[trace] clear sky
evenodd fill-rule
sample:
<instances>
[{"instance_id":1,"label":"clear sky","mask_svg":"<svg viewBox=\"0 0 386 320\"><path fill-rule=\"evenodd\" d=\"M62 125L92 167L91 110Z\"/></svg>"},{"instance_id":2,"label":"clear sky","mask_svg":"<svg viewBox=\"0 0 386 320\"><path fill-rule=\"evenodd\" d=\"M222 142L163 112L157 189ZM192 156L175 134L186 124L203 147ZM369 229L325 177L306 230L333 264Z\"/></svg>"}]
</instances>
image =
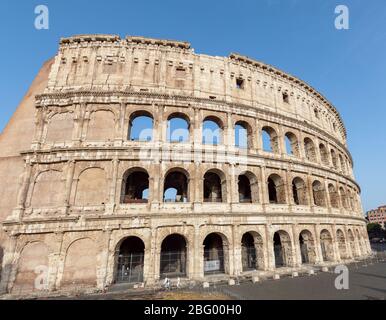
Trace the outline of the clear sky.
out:
<instances>
[{"instance_id":1,"label":"clear sky","mask_svg":"<svg viewBox=\"0 0 386 320\"><path fill-rule=\"evenodd\" d=\"M60 37L87 33L104 33L121 35L138 35L189 41L197 53L226 56L231 52L237 52L273 65L299 77L317 89L337 107L343 118L347 129L349 148L353 156L355 176L362 188L363 204L366 210L386 203L386 103L386 32L386 0L291 0L219 1L183 0L126 1L112 0L104 1L68 0L64 1L52 0L29 1L25 0L1 0L0 30L1 45L0 54L0 131L4 127L34 78L42 64L56 53ZM34 25L34 9L39 3L49 7L49 30L35 30ZM340 4L348 6L350 13L350 30L335 30L335 7Z\"/></svg>"}]
</instances>

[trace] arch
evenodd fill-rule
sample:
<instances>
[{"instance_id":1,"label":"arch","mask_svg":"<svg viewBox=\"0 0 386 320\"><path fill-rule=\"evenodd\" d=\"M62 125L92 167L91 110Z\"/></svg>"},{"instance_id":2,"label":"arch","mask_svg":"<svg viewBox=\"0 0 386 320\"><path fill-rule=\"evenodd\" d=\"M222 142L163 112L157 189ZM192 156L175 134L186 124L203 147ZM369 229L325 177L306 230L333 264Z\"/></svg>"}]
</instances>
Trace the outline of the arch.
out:
<instances>
[{"instance_id":1,"label":"arch","mask_svg":"<svg viewBox=\"0 0 386 320\"><path fill-rule=\"evenodd\" d=\"M62 189L64 191L64 182L62 178L62 172L55 170L48 170L40 173L37 176L34 183L31 201L31 206L36 208L41 207L51 207L63 205Z\"/></svg>"},{"instance_id":2,"label":"arch","mask_svg":"<svg viewBox=\"0 0 386 320\"><path fill-rule=\"evenodd\" d=\"M341 202L342 207L345 209L349 209L348 201L346 192L345 191L343 187L341 187L343 186L339 187L339 191Z\"/></svg>"},{"instance_id":3,"label":"arch","mask_svg":"<svg viewBox=\"0 0 386 320\"><path fill-rule=\"evenodd\" d=\"M330 233L327 229L323 229L320 233L320 239L321 249L323 261L330 261L330 262L334 261L334 253L333 242L332 237Z\"/></svg>"},{"instance_id":4,"label":"arch","mask_svg":"<svg viewBox=\"0 0 386 320\"><path fill-rule=\"evenodd\" d=\"M360 255L365 255L366 251L366 247L364 243L364 239L362 238L358 228L355 229L356 240L358 244L359 252Z\"/></svg>"},{"instance_id":5,"label":"arch","mask_svg":"<svg viewBox=\"0 0 386 320\"><path fill-rule=\"evenodd\" d=\"M208 116L203 120L202 131L202 142L203 144L207 144L218 145L223 143L223 124L221 120L217 117L213 116Z\"/></svg>"},{"instance_id":6,"label":"arch","mask_svg":"<svg viewBox=\"0 0 386 320\"><path fill-rule=\"evenodd\" d=\"M143 282L144 259L145 245L142 239L136 236L130 236L125 238L120 241L116 248L116 257L115 282L124 282L128 283L139 282Z\"/></svg>"},{"instance_id":7,"label":"arch","mask_svg":"<svg viewBox=\"0 0 386 320\"><path fill-rule=\"evenodd\" d=\"M61 112L63 113L58 113L52 116L49 121L47 127L47 131L46 142L58 142L71 141L73 132L74 125L73 114L70 112Z\"/></svg>"},{"instance_id":8,"label":"arch","mask_svg":"<svg viewBox=\"0 0 386 320\"><path fill-rule=\"evenodd\" d=\"M129 118L128 140L135 141L151 141L153 138L153 130L154 120L153 116L149 111L140 110L132 113Z\"/></svg>"},{"instance_id":9,"label":"arch","mask_svg":"<svg viewBox=\"0 0 386 320\"><path fill-rule=\"evenodd\" d=\"M96 280L97 272L96 268L97 264L97 248L95 242L89 238L82 238L71 243L67 250L65 260L62 280L60 285L63 287L69 286L73 287L84 286L96 286Z\"/></svg>"},{"instance_id":10,"label":"arch","mask_svg":"<svg viewBox=\"0 0 386 320\"><path fill-rule=\"evenodd\" d=\"M131 168L125 172L122 182L121 197L121 203L147 203L149 198L149 174L145 169L141 168Z\"/></svg>"},{"instance_id":11,"label":"arch","mask_svg":"<svg viewBox=\"0 0 386 320\"><path fill-rule=\"evenodd\" d=\"M353 211L356 211L356 205L353 194L349 188L347 191L347 198L348 208Z\"/></svg>"},{"instance_id":12,"label":"arch","mask_svg":"<svg viewBox=\"0 0 386 320\"><path fill-rule=\"evenodd\" d=\"M297 137L294 133L290 132L287 132L285 135L285 140L286 152L288 155L292 155L296 157L300 157L299 145Z\"/></svg>"},{"instance_id":13,"label":"arch","mask_svg":"<svg viewBox=\"0 0 386 320\"><path fill-rule=\"evenodd\" d=\"M292 265L292 249L291 240L289 235L286 231L282 230L281 230L274 232L273 241L274 250L275 266L277 268L284 267L288 267Z\"/></svg>"},{"instance_id":14,"label":"arch","mask_svg":"<svg viewBox=\"0 0 386 320\"><path fill-rule=\"evenodd\" d=\"M282 178L277 174L272 174L268 177L267 182L268 195L269 203L274 204L285 204L286 200L285 185Z\"/></svg>"},{"instance_id":15,"label":"arch","mask_svg":"<svg viewBox=\"0 0 386 320\"><path fill-rule=\"evenodd\" d=\"M190 137L190 121L189 117L185 114L183 113L177 112L169 115L167 119L167 137L169 142L177 142L184 143L189 141Z\"/></svg>"},{"instance_id":16,"label":"arch","mask_svg":"<svg viewBox=\"0 0 386 320\"><path fill-rule=\"evenodd\" d=\"M187 274L187 242L184 236L176 233L169 235L163 240L161 245L160 262L160 278L171 277L169 278L178 277L185 277Z\"/></svg>"},{"instance_id":17,"label":"arch","mask_svg":"<svg viewBox=\"0 0 386 320\"><path fill-rule=\"evenodd\" d=\"M315 180L312 185L313 195L314 204L317 206L324 207L326 206L326 199L325 190L322 183L320 181L316 180Z\"/></svg>"},{"instance_id":18,"label":"arch","mask_svg":"<svg viewBox=\"0 0 386 320\"><path fill-rule=\"evenodd\" d=\"M262 142L263 150L268 152L279 153L279 141L278 136L276 132L272 127L268 126L264 126L262 129Z\"/></svg>"},{"instance_id":19,"label":"arch","mask_svg":"<svg viewBox=\"0 0 386 320\"><path fill-rule=\"evenodd\" d=\"M296 205L308 205L308 197L307 188L305 183L304 180L299 177L295 177L292 182L293 200Z\"/></svg>"},{"instance_id":20,"label":"arch","mask_svg":"<svg viewBox=\"0 0 386 320\"><path fill-rule=\"evenodd\" d=\"M343 231L339 229L337 229L336 233L337 241L340 257L343 260L348 258L346 243L345 237Z\"/></svg>"},{"instance_id":21,"label":"arch","mask_svg":"<svg viewBox=\"0 0 386 320\"><path fill-rule=\"evenodd\" d=\"M347 173L346 166L345 162L342 155L340 153L339 155L339 159L341 171L344 175L345 174Z\"/></svg>"},{"instance_id":22,"label":"arch","mask_svg":"<svg viewBox=\"0 0 386 320\"><path fill-rule=\"evenodd\" d=\"M309 138L307 136L304 140L304 144L305 154L307 160L313 162L317 162L317 159L315 149L315 145L313 141Z\"/></svg>"},{"instance_id":23,"label":"arch","mask_svg":"<svg viewBox=\"0 0 386 320\"><path fill-rule=\"evenodd\" d=\"M241 241L241 250L242 270L243 272L253 270L264 270L264 249L263 242L262 238L260 234L254 231L250 231L243 234Z\"/></svg>"},{"instance_id":24,"label":"arch","mask_svg":"<svg viewBox=\"0 0 386 320\"><path fill-rule=\"evenodd\" d=\"M299 234L299 242L301 258L302 264L307 264L311 263L312 264L316 262L316 257L315 244L314 239L311 232L308 230L302 230Z\"/></svg>"},{"instance_id":25,"label":"arch","mask_svg":"<svg viewBox=\"0 0 386 320\"><path fill-rule=\"evenodd\" d=\"M88 127L87 136L87 141L113 141L115 134L115 116L113 112L109 110L98 110L91 113Z\"/></svg>"},{"instance_id":26,"label":"arch","mask_svg":"<svg viewBox=\"0 0 386 320\"><path fill-rule=\"evenodd\" d=\"M350 257L354 258L359 256L360 254L358 252L357 247L355 242L355 238L353 233L351 229L348 229L348 233L347 231L348 237L348 241L350 248L352 256Z\"/></svg>"},{"instance_id":27,"label":"arch","mask_svg":"<svg viewBox=\"0 0 386 320\"><path fill-rule=\"evenodd\" d=\"M18 294L36 291L47 290L48 273L47 271L49 267L49 247L41 241L28 243L22 250L18 261L15 281L12 288L12 293Z\"/></svg>"},{"instance_id":28,"label":"arch","mask_svg":"<svg viewBox=\"0 0 386 320\"><path fill-rule=\"evenodd\" d=\"M329 194L330 202L332 208L339 208L339 195L334 185L330 183L329 185L328 183L328 190Z\"/></svg>"},{"instance_id":29,"label":"arch","mask_svg":"<svg viewBox=\"0 0 386 320\"><path fill-rule=\"evenodd\" d=\"M204 196L203 194L204 202L226 202L226 185L225 174L221 171L217 169L212 169L207 171L204 175L203 184Z\"/></svg>"},{"instance_id":30,"label":"arch","mask_svg":"<svg viewBox=\"0 0 386 320\"><path fill-rule=\"evenodd\" d=\"M239 202L242 203L258 203L259 201L259 194L257 176L256 178L255 174L249 171L245 171L238 176L238 186Z\"/></svg>"},{"instance_id":31,"label":"arch","mask_svg":"<svg viewBox=\"0 0 386 320\"><path fill-rule=\"evenodd\" d=\"M338 159L336 153L334 149L331 149L331 156L332 164L334 168L334 169L338 171L339 169L338 163Z\"/></svg>"},{"instance_id":32,"label":"arch","mask_svg":"<svg viewBox=\"0 0 386 320\"><path fill-rule=\"evenodd\" d=\"M107 181L105 171L101 168L94 167L85 169L80 175L76 190L75 205L79 206L96 205L106 204L108 200L107 195Z\"/></svg>"},{"instance_id":33,"label":"arch","mask_svg":"<svg viewBox=\"0 0 386 320\"><path fill-rule=\"evenodd\" d=\"M328 166L329 164L329 156L328 151L326 147L323 143L320 143L319 146L320 155L322 164Z\"/></svg>"},{"instance_id":34,"label":"arch","mask_svg":"<svg viewBox=\"0 0 386 320\"><path fill-rule=\"evenodd\" d=\"M189 198L188 194L189 194L188 174L185 169L179 168L174 168L169 170L164 179L164 187L163 198L164 202L189 202Z\"/></svg>"},{"instance_id":35,"label":"arch","mask_svg":"<svg viewBox=\"0 0 386 320\"><path fill-rule=\"evenodd\" d=\"M219 233L215 232L207 235L203 242L204 249L203 254L203 259L204 275L214 274L221 273L229 273L229 256L227 248L228 248L228 241L224 234ZM226 246L226 248L223 247Z\"/></svg>"},{"instance_id":36,"label":"arch","mask_svg":"<svg viewBox=\"0 0 386 320\"><path fill-rule=\"evenodd\" d=\"M234 132L235 138L235 146L239 148L252 148L253 144L252 139L252 132L253 132L252 128L248 122L244 121L237 121L235 124Z\"/></svg>"}]
</instances>

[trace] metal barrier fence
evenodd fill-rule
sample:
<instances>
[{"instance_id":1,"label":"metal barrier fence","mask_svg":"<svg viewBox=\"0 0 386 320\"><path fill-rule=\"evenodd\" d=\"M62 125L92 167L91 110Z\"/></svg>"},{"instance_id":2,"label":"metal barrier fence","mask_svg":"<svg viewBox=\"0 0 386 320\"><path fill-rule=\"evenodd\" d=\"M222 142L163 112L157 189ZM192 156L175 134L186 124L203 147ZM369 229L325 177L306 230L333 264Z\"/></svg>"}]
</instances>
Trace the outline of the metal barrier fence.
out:
<instances>
[{"instance_id":1,"label":"metal barrier fence","mask_svg":"<svg viewBox=\"0 0 386 320\"><path fill-rule=\"evenodd\" d=\"M143 280L144 253L136 254L118 255L118 267L117 271L116 282L128 282L126 283L142 282Z\"/></svg>"}]
</instances>

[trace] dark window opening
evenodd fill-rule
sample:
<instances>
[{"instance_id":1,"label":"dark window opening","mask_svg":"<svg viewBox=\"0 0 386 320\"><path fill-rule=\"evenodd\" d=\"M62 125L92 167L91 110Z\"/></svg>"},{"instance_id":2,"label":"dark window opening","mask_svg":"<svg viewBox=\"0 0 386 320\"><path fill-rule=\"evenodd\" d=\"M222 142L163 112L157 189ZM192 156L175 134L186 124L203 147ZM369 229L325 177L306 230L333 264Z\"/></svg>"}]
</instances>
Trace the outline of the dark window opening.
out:
<instances>
[{"instance_id":1,"label":"dark window opening","mask_svg":"<svg viewBox=\"0 0 386 320\"><path fill-rule=\"evenodd\" d=\"M244 89L244 80L241 78L236 78L236 87L239 89Z\"/></svg>"},{"instance_id":2,"label":"dark window opening","mask_svg":"<svg viewBox=\"0 0 386 320\"><path fill-rule=\"evenodd\" d=\"M288 103L289 103L289 95L288 94L284 92L282 95L283 101L283 102Z\"/></svg>"},{"instance_id":3,"label":"dark window opening","mask_svg":"<svg viewBox=\"0 0 386 320\"><path fill-rule=\"evenodd\" d=\"M123 178L123 193L121 199L121 203L147 203L149 194L149 176L146 172L142 171L136 171Z\"/></svg>"}]
</instances>

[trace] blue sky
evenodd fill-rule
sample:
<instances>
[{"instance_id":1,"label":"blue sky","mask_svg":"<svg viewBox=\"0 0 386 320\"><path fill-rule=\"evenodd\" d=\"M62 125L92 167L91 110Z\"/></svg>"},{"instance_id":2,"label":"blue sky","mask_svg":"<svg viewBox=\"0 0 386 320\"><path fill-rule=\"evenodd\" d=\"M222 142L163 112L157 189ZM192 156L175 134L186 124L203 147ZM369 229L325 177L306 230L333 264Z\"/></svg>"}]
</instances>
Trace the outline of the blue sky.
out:
<instances>
[{"instance_id":1,"label":"blue sky","mask_svg":"<svg viewBox=\"0 0 386 320\"><path fill-rule=\"evenodd\" d=\"M170 0L156 1L88 1L84 0L50 1L3 0L0 32L2 44L0 52L0 131L4 127L43 63L56 53L60 37L86 33L108 33L121 35L138 35L189 41L198 53L226 56L231 52L238 52L273 65L297 76L314 86L336 106L341 114L347 127L349 147L354 159L354 169L357 180L362 188L363 204L366 210L386 203L386 110L385 106L386 80L386 2L382 0L317 0L203 1L199 0L185 1ZM40 4L46 4L50 11L50 30L39 30L34 29L34 7ZM338 4L346 4L350 11L350 30L336 30L334 26L335 8Z\"/></svg>"}]
</instances>

